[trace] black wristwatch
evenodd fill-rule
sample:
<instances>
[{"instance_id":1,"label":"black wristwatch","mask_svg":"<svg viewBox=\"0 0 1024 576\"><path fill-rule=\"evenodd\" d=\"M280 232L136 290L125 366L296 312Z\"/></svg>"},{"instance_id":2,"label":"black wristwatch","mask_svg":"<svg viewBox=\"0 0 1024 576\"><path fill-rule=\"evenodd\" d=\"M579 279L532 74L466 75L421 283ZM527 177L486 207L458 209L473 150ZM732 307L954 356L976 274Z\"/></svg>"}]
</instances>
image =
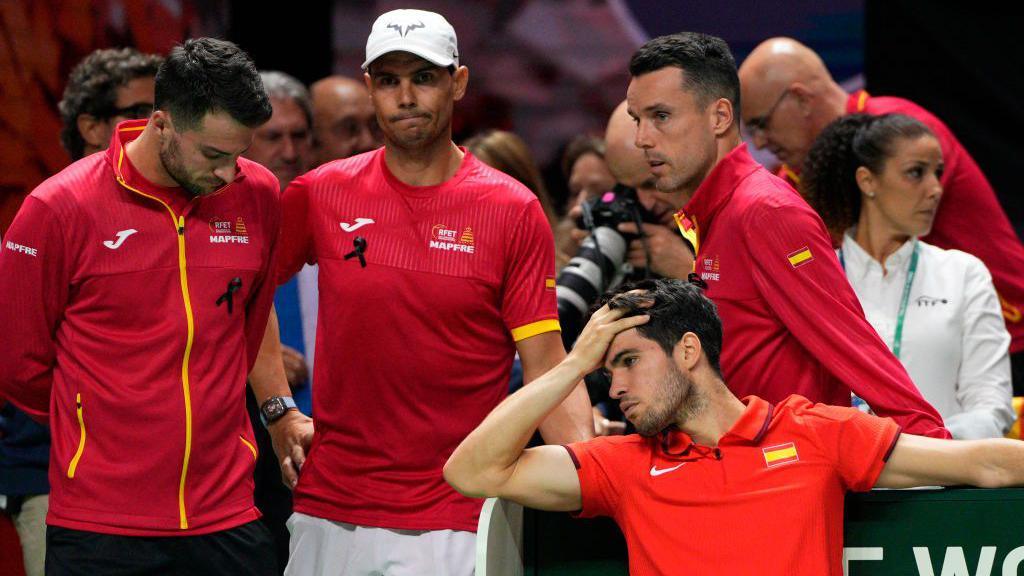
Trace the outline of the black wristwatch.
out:
<instances>
[{"instance_id":1,"label":"black wristwatch","mask_svg":"<svg viewBox=\"0 0 1024 576\"><path fill-rule=\"evenodd\" d=\"M297 410L297 405L292 397L276 396L270 398L263 403L260 408L260 419L265 427L283 417L288 410Z\"/></svg>"}]
</instances>

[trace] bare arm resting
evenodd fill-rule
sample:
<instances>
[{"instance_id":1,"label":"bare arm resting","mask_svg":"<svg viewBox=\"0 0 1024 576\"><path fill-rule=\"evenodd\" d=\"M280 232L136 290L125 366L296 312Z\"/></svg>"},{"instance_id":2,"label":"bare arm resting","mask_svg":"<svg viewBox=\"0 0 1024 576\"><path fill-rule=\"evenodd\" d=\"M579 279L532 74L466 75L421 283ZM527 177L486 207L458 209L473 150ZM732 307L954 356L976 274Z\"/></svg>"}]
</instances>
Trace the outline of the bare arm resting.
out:
<instances>
[{"instance_id":1,"label":"bare arm resting","mask_svg":"<svg viewBox=\"0 0 1024 576\"><path fill-rule=\"evenodd\" d=\"M994 439L963 441L943 440L902 433L875 486L885 488L906 488L920 486L937 486L968 485L986 488L992 488L1024 485L1024 442L1006 439Z\"/></svg>"}]
</instances>

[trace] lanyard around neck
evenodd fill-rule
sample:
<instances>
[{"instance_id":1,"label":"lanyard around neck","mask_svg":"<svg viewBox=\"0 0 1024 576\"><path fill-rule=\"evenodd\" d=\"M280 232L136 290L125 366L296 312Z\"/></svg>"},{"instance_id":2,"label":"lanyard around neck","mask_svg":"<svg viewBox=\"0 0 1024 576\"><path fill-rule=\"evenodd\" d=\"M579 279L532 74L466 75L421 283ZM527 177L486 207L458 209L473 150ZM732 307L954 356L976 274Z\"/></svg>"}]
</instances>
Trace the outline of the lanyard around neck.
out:
<instances>
[{"instance_id":1,"label":"lanyard around neck","mask_svg":"<svg viewBox=\"0 0 1024 576\"><path fill-rule=\"evenodd\" d=\"M918 241L914 240L914 245L903 290L894 333L893 342L891 348L894 355L898 360L900 358L903 330L906 312L914 279L916 274L920 250ZM839 255L840 263L844 271L846 271L844 254L844 250L840 246Z\"/></svg>"}]
</instances>

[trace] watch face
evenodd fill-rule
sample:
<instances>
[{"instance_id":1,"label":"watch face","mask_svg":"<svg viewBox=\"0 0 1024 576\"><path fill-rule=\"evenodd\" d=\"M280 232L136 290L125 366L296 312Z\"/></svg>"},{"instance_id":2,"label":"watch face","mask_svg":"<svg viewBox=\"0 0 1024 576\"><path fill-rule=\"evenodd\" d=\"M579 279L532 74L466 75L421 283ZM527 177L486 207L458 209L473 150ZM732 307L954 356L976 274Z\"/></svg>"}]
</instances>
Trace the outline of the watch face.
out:
<instances>
[{"instance_id":1,"label":"watch face","mask_svg":"<svg viewBox=\"0 0 1024 576\"><path fill-rule=\"evenodd\" d=\"M278 398L274 398L273 400L267 403L264 407L264 415L268 421L273 421L282 416L286 409L283 402Z\"/></svg>"}]
</instances>

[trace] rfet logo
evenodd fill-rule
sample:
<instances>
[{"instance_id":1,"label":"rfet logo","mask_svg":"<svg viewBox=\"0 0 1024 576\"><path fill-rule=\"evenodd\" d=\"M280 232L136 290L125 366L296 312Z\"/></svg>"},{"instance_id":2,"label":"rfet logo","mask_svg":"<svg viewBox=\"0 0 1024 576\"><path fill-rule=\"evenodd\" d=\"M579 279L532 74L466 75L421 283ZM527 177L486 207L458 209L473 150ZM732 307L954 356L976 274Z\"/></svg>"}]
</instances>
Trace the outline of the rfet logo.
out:
<instances>
[{"instance_id":1,"label":"rfet logo","mask_svg":"<svg viewBox=\"0 0 1024 576\"><path fill-rule=\"evenodd\" d=\"M248 244L249 240L247 228L242 217L238 217L234 220L219 217L215 217L210 220L209 225L211 234L210 239L210 243L225 243Z\"/></svg>"},{"instance_id":2,"label":"rfet logo","mask_svg":"<svg viewBox=\"0 0 1024 576\"><path fill-rule=\"evenodd\" d=\"M432 227L431 232L431 238L429 242L429 247L442 250L468 253L473 254L475 249L473 232L471 227L467 227L460 232L455 228L451 228L442 224L437 224Z\"/></svg>"},{"instance_id":3,"label":"rfet logo","mask_svg":"<svg viewBox=\"0 0 1024 576\"><path fill-rule=\"evenodd\" d=\"M718 254L712 257L703 257L701 263L703 268L700 273L701 279L705 281L720 281L720 264Z\"/></svg>"}]
</instances>

